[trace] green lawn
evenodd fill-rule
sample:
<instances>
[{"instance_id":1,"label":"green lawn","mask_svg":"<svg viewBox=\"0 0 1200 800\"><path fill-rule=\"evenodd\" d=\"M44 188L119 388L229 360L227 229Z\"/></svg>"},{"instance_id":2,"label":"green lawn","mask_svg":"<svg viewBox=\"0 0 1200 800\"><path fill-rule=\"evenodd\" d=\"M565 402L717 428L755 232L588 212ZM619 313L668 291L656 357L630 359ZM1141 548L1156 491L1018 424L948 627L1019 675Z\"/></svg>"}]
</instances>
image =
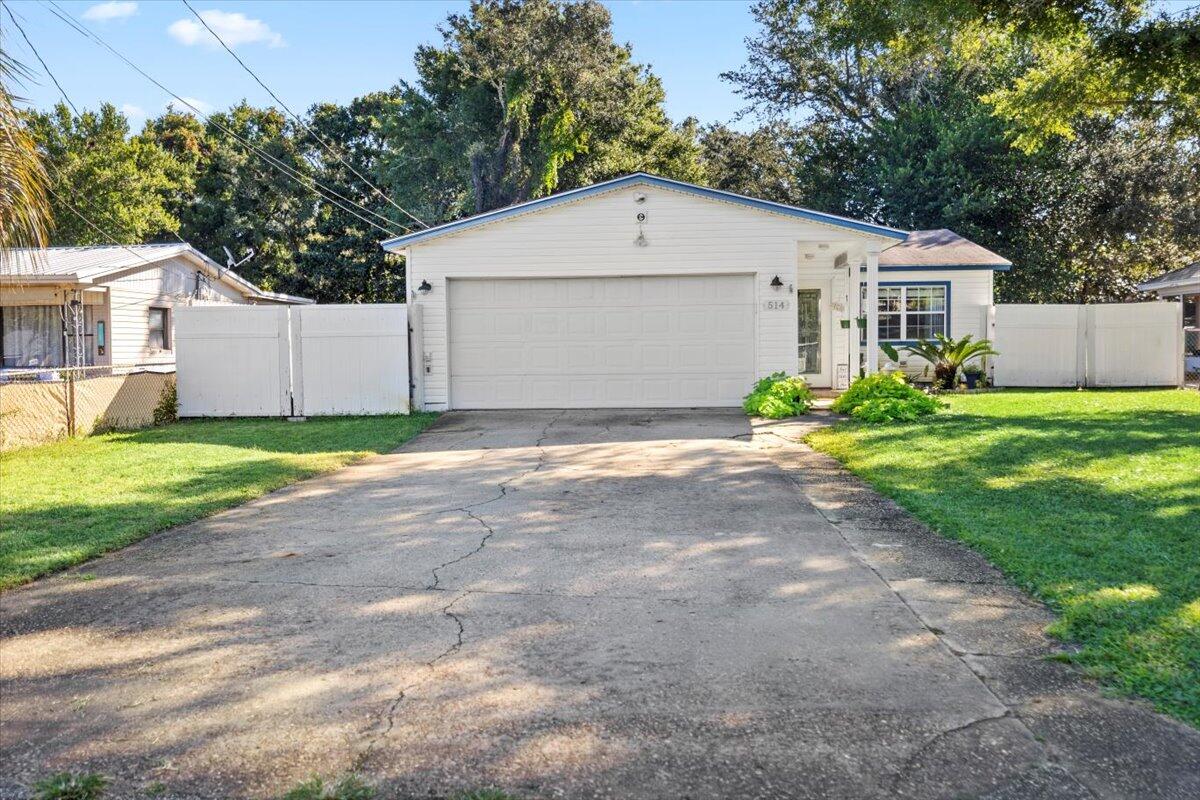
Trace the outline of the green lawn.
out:
<instances>
[{"instance_id":1,"label":"green lawn","mask_svg":"<svg viewBox=\"0 0 1200 800\"><path fill-rule=\"evenodd\" d=\"M936 529L976 548L1022 586L1061 614L1051 633L1082 647L1072 660L1119 691L1148 698L1160 709L1200 727L1200 393L1192 391L1009 391L949 398L950 409L929 422L871 428L848 422L810 436L811 445L832 455Z\"/></svg>"},{"instance_id":2,"label":"green lawn","mask_svg":"<svg viewBox=\"0 0 1200 800\"><path fill-rule=\"evenodd\" d=\"M434 413L406 416L313 418L304 423L256 419L186 421L138 432L105 434L0 454L0 588L8 588L137 541L151 533L237 505L298 480L339 467L368 455L392 450L434 421Z\"/></svg>"}]
</instances>

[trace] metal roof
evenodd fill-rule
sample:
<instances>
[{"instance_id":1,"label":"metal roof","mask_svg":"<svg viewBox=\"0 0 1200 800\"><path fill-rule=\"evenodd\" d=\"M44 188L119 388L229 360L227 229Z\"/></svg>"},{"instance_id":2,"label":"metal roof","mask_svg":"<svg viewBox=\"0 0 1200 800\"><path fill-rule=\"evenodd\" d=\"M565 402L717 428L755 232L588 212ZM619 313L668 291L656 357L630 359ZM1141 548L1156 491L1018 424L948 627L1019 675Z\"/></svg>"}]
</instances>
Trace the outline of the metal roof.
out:
<instances>
[{"instance_id":1,"label":"metal roof","mask_svg":"<svg viewBox=\"0 0 1200 800\"><path fill-rule=\"evenodd\" d=\"M902 240L908 236L907 232L892 228L798 207L750 197L639 172L611 180L555 194L504 208L491 211L382 241L380 246L389 251L397 251L419 242L508 218L583 199L597 194L638 185L652 186L736 204L764 211L803 219L895 240Z\"/></svg>"},{"instance_id":2,"label":"metal roof","mask_svg":"<svg viewBox=\"0 0 1200 800\"><path fill-rule=\"evenodd\" d=\"M1001 256L971 241L948 229L936 229L911 232L904 241L881 252L879 259L880 269L988 269L1004 272L1012 267L1012 263Z\"/></svg>"},{"instance_id":3,"label":"metal roof","mask_svg":"<svg viewBox=\"0 0 1200 800\"><path fill-rule=\"evenodd\" d=\"M1200 260L1182 267L1165 273L1151 280L1138 285L1138 290L1149 292L1154 291L1169 290L1173 288L1200 284Z\"/></svg>"},{"instance_id":4,"label":"metal roof","mask_svg":"<svg viewBox=\"0 0 1200 800\"><path fill-rule=\"evenodd\" d=\"M105 277L138 267L147 267L170 258L185 257L235 285L250 297L288 303L307 304L314 303L311 299L264 290L209 258L191 245L180 243L163 244L68 247L51 247L43 249L7 249L0 253L0 278L6 283L102 283Z\"/></svg>"}]
</instances>

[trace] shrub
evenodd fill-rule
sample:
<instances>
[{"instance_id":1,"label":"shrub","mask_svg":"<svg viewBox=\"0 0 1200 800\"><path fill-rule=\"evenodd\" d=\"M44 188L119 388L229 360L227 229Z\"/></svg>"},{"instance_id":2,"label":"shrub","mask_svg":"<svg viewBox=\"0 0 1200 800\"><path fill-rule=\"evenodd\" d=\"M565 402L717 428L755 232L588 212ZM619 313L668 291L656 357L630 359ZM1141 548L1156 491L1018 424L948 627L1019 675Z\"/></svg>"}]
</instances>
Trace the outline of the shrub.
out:
<instances>
[{"instance_id":1,"label":"shrub","mask_svg":"<svg viewBox=\"0 0 1200 800\"><path fill-rule=\"evenodd\" d=\"M856 419L867 423L876 424L890 422L910 422L934 413L939 407L938 401L928 395L920 394L920 396L906 399L886 397L869 399L854 409L851 415Z\"/></svg>"},{"instance_id":2,"label":"shrub","mask_svg":"<svg viewBox=\"0 0 1200 800\"><path fill-rule=\"evenodd\" d=\"M870 423L880 423L898 421L912 421L936 412L942 404L934 398L907 384L902 373L877 373L856 379L847 390L831 405L834 411L850 415L859 420Z\"/></svg>"},{"instance_id":3,"label":"shrub","mask_svg":"<svg viewBox=\"0 0 1200 800\"><path fill-rule=\"evenodd\" d=\"M103 797L109 781L105 776L95 773L79 773L61 772L39 782L34 785L34 800L98 800Z\"/></svg>"},{"instance_id":4,"label":"shrub","mask_svg":"<svg viewBox=\"0 0 1200 800\"><path fill-rule=\"evenodd\" d=\"M807 413L812 405L812 391L801 376L788 376L783 372L777 372L758 381L750 393L744 398L743 409L748 415L774 419L780 419Z\"/></svg>"},{"instance_id":5,"label":"shrub","mask_svg":"<svg viewBox=\"0 0 1200 800\"><path fill-rule=\"evenodd\" d=\"M153 412L153 425L160 426L176 421L178 417L178 404L176 383L174 379L169 379L161 392L158 403Z\"/></svg>"}]
</instances>

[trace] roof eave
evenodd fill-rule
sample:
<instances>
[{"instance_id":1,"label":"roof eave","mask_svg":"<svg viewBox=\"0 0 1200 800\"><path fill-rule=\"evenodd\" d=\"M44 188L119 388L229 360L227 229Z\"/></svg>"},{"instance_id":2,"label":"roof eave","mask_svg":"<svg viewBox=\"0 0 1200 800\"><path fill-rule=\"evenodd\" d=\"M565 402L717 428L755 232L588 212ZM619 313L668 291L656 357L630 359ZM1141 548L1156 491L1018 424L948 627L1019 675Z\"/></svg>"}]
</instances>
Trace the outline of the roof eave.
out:
<instances>
[{"instance_id":1,"label":"roof eave","mask_svg":"<svg viewBox=\"0 0 1200 800\"><path fill-rule=\"evenodd\" d=\"M607 181L510 206L401 236L381 241L380 246L388 252L400 253L412 244L508 218L553 207L597 194L637 185L645 185L672 190L681 191L719 201L732 202L766 212L806 219L811 222L849 229L885 240L900 242L909 237L907 232L883 226L737 194L643 173L636 173Z\"/></svg>"}]
</instances>

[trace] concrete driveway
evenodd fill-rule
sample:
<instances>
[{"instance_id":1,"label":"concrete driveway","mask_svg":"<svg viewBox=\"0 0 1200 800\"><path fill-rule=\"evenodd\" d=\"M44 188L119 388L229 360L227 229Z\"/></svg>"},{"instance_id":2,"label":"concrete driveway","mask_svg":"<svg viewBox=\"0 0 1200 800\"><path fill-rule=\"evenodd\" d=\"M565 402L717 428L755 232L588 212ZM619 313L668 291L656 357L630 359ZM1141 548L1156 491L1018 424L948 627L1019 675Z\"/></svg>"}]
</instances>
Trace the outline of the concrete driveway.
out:
<instances>
[{"instance_id":1,"label":"concrete driveway","mask_svg":"<svg viewBox=\"0 0 1200 800\"><path fill-rule=\"evenodd\" d=\"M317 773L329 777L356 770L391 796L432 797L490 785L530 798L1200 797L1200 735L1134 704L1105 699L1067 668L1043 659L1053 648L1040 633L1049 618L973 554L937 537L797 441L806 423L751 428L736 411L690 411L453 413L398 452L293 487L4 596L1 665L4 684L0 793L19 796L32 780L58 769L95 769L114 776L117 794L135 796L153 781L165 783L168 797L265 796Z\"/></svg>"}]
</instances>

